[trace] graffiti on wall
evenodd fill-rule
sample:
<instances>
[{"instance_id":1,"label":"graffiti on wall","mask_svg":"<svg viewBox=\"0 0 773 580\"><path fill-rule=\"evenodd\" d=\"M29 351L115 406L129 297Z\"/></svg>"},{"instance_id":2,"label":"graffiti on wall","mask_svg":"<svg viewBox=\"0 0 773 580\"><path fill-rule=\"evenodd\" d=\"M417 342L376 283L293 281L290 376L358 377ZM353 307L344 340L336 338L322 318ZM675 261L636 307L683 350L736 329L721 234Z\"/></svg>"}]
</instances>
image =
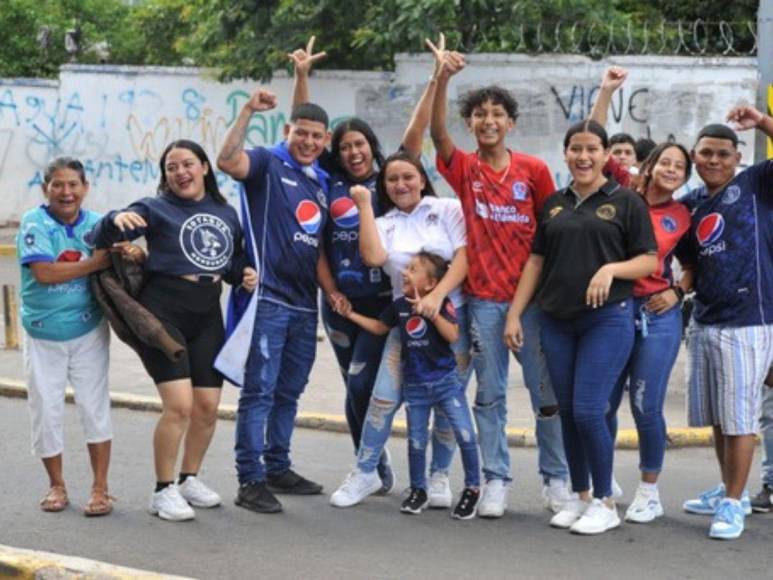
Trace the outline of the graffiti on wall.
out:
<instances>
[{"instance_id":1,"label":"graffiti on wall","mask_svg":"<svg viewBox=\"0 0 773 580\"><path fill-rule=\"evenodd\" d=\"M62 72L59 85L0 80L0 186L9 202L0 211L0 222L18 218L31 204L30 195L39 191L45 164L56 155L68 155L82 159L93 190L91 203L101 210L123 205L143 195L152 195L160 176L158 161L165 147L176 139L190 139L201 144L213 160L228 131L253 90L252 85L236 83L224 85L197 75L153 73L125 75L74 69ZM565 128L588 115L599 91L598 83L585 83L540 69L536 77L520 78L528 70L529 62L504 70L496 79L471 70L454 82L448 116L450 132L459 146L473 149L474 143L457 111L457 95L485 83L500 82L513 91L518 100L520 114L509 145L547 160L559 187L569 182L560 145ZM646 69L639 76L632 70L629 81L613 98L609 115L610 131L624 130L636 137L648 136L656 140L674 139L687 144L702 124L719 119L730 99L755 92L746 78L753 74L740 67L716 87L684 81L681 67L668 70L670 82L646 82ZM371 123L387 153L396 149L425 84L426 75L399 69L393 76L371 77L349 73L347 79L315 77L313 98L330 111L333 126L353 113ZM248 146L270 145L282 139L287 121L292 79L277 77L269 88L281 96L279 109L252 116L245 140ZM434 150L427 135L421 156L438 191L449 191L434 166ZM234 184L224 174L216 174L226 196L235 196Z\"/></svg>"}]
</instances>

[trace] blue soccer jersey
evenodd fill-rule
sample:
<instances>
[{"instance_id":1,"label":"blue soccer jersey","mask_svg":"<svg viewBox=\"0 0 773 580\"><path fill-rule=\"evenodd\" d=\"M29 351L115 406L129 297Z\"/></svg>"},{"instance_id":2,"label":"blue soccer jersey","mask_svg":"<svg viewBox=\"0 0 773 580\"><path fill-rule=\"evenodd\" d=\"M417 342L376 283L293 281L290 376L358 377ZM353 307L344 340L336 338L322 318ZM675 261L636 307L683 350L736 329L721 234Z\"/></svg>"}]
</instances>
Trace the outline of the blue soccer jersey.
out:
<instances>
[{"instance_id":1,"label":"blue soccer jersey","mask_svg":"<svg viewBox=\"0 0 773 580\"><path fill-rule=\"evenodd\" d=\"M17 236L17 255L21 266L21 304L20 309L22 324L29 335L34 338L57 341L74 339L87 333L97 326L101 319L102 313L92 293L86 276L56 284L42 284L35 279L29 266L34 263L76 262L91 257L93 250L92 229L102 216L94 212L81 210L75 224L64 224L49 213L46 206L41 206L24 213Z\"/></svg>"},{"instance_id":2,"label":"blue soccer jersey","mask_svg":"<svg viewBox=\"0 0 773 580\"><path fill-rule=\"evenodd\" d=\"M764 161L741 172L722 190L710 197L700 190L688 195L693 212L689 241L690 256L696 266L696 299L694 315L697 321L704 324L720 324L732 326L748 326L773 324L773 161Z\"/></svg>"},{"instance_id":3,"label":"blue soccer jersey","mask_svg":"<svg viewBox=\"0 0 773 580\"><path fill-rule=\"evenodd\" d=\"M328 196L329 218L325 231L325 250L329 265L335 279L337 288L349 298L363 298L389 293L390 289L389 279L380 268L371 268L363 263L359 250L359 212L349 193L352 183L343 176L337 176L332 179ZM374 213L377 217L381 215L375 193L376 175L359 184L371 190Z\"/></svg>"},{"instance_id":4,"label":"blue soccer jersey","mask_svg":"<svg viewBox=\"0 0 773 580\"><path fill-rule=\"evenodd\" d=\"M275 302L294 309L317 312L317 264L319 249L327 218L326 174L317 168L303 167L293 160L284 143L271 149L260 147L247 151L250 161L250 170L244 182L260 267L260 299Z\"/></svg>"},{"instance_id":5,"label":"blue soccer jersey","mask_svg":"<svg viewBox=\"0 0 773 580\"><path fill-rule=\"evenodd\" d=\"M404 384L414 385L438 381L456 370L456 360L450 345L441 335L433 323L425 318L413 313L412 306L404 296L395 300L379 317L382 322L390 327L399 326L401 341L401 361ZM439 315L453 323L457 323L456 313L453 305L449 298L445 298Z\"/></svg>"}]
</instances>

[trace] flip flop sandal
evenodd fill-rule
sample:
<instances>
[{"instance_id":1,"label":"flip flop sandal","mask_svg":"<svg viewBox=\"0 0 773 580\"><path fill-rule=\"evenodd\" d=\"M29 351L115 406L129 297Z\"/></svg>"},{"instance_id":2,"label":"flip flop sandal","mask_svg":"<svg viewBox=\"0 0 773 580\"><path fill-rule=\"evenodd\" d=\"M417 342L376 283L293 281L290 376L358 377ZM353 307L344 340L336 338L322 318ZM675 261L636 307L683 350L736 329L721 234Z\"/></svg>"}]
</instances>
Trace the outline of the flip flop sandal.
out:
<instances>
[{"instance_id":1,"label":"flip flop sandal","mask_svg":"<svg viewBox=\"0 0 773 580\"><path fill-rule=\"evenodd\" d=\"M93 517L107 515L111 513L113 509L113 503L116 499L108 494L106 489L92 489L91 495L89 501L84 509L84 515L88 517Z\"/></svg>"},{"instance_id":2,"label":"flip flop sandal","mask_svg":"<svg viewBox=\"0 0 773 580\"><path fill-rule=\"evenodd\" d=\"M40 506L43 511L50 512L61 512L69 505L69 501L66 490L64 486L52 486L44 498L40 501Z\"/></svg>"}]
</instances>

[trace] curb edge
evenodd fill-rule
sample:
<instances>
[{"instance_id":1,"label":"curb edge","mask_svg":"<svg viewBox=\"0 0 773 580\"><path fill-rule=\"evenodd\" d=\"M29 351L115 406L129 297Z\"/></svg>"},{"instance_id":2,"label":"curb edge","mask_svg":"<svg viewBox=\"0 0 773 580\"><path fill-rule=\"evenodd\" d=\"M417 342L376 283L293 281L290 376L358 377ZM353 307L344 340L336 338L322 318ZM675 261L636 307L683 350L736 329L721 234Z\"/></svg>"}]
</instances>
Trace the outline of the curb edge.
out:
<instances>
[{"instance_id":1,"label":"curb edge","mask_svg":"<svg viewBox=\"0 0 773 580\"><path fill-rule=\"evenodd\" d=\"M713 445L713 434L711 428L668 428L667 439L669 448L708 447ZM348 433L348 426L344 415L299 412L295 421L296 427L338 433ZM111 407L133 410L161 413L161 401L156 397L116 392L111 392ZM528 448L536 447L536 437L533 429L507 427L508 446L516 448L524 447ZM12 398L27 398L27 385L22 381L0 377L0 396ZM616 449L638 449L638 436L635 429L620 429L617 435ZM232 421L236 420L236 405L221 405L218 414L219 419ZM406 438L407 428L405 421L397 420L393 422L392 435ZM72 389L67 388L66 401L72 404L74 400Z\"/></svg>"}]
</instances>

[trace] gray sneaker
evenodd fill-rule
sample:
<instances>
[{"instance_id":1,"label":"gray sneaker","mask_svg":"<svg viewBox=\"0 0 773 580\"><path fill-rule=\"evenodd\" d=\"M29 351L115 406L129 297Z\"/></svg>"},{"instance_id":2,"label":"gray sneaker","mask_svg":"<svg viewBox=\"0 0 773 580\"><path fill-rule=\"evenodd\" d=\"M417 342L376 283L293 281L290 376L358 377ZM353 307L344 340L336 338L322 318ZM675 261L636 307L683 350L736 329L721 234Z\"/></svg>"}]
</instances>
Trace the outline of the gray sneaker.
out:
<instances>
[{"instance_id":1,"label":"gray sneaker","mask_svg":"<svg viewBox=\"0 0 773 580\"><path fill-rule=\"evenodd\" d=\"M772 498L773 500L773 489L766 484L765 483L759 493L752 497L750 502L753 511L759 513L769 513L773 507Z\"/></svg>"}]
</instances>

